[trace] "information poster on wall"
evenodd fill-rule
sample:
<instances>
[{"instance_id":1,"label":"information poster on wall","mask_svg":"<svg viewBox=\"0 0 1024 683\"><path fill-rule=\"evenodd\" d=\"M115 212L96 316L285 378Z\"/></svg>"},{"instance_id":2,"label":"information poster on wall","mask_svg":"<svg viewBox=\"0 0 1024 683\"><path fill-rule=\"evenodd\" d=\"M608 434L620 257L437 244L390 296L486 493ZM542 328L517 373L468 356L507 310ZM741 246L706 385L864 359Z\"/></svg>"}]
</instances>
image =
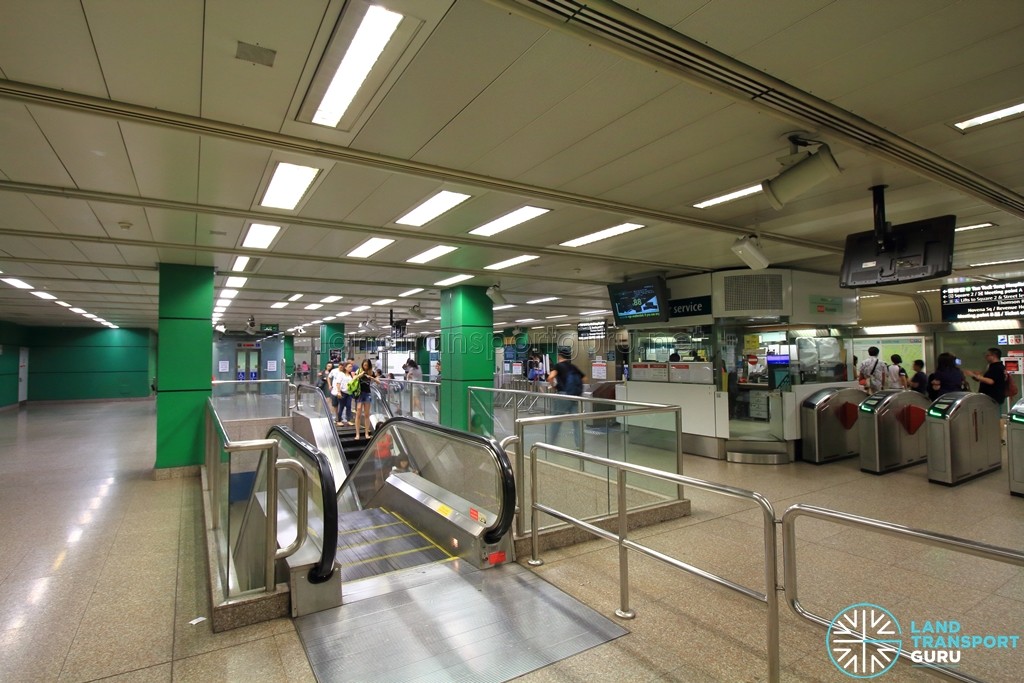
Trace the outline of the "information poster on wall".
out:
<instances>
[{"instance_id":1,"label":"information poster on wall","mask_svg":"<svg viewBox=\"0 0 1024 683\"><path fill-rule=\"evenodd\" d=\"M593 360L591 367L591 378L595 380L607 380L607 365L605 361Z\"/></svg>"},{"instance_id":2,"label":"information poster on wall","mask_svg":"<svg viewBox=\"0 0 1024 683\"><path fill-rule=\"evenodd\" d=\"M218 363L218 372L223 373L230 371L230 362L227 360L220 360Z\"/></svg>"},{"instance_id":3,"label":"information poster on wall","mask_svg":"<svg viewBox=\"0 0 1024 683\"><path fill-rule=\"evenodd\" d=\"M268 360L266 368L267 372L277 372L277 360Z\"/></svg>"},{"instance_id":4,"label":"information poster on wall","mask_svg":"<svg viewBox=\"0 0 1024 683\"><path fill-rule=\"evenodd\" d=\"M899 354L903 360L903 367L909 371L915 359L925 359L924 337L914 336L912 337L870 338L854 338L853 343L853 353L857 358L858 365L869 357L867 349L874 345L880 349L879 361L886 365L890 364L890 359L893 354ZM858 368L854 368L850 376L854 378Z\"/></svg>"}]
</instances>

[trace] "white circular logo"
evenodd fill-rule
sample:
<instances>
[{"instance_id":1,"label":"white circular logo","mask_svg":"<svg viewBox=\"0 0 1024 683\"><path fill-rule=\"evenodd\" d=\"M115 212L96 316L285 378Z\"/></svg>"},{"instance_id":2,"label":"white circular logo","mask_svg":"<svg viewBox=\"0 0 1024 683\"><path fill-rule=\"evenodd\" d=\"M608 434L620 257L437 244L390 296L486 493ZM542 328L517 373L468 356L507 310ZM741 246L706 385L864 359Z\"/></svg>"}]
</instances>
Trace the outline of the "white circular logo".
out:
<instances>
[{"instance_id":1,"label":"white circular logo","mask_svg":"<svg viewBox=\"0 0 1024 683\"><path fill-rule=\"evenodd\" d=\"M901 628L895 617L884 608L868 603L859 603L843 609L830 623L826 638L830 659L839 670L850 677L863 679L876 677L886 672L895 665L902 647Z\"/></svg>"}]
</instances>

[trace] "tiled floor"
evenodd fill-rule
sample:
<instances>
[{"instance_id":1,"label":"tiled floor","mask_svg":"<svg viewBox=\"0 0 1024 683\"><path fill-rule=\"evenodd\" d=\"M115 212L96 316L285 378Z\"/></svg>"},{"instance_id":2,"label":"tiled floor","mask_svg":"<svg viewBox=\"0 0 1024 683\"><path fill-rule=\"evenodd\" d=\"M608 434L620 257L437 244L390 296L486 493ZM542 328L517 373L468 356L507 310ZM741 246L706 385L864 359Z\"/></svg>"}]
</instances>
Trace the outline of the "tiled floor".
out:
<instances>
[{"instance_id":1,"label":"tiled floor","mask_svg":"<svg viewBox=\"0 0 1024 683\"><path fill-rule=\"evenodd\" d=\"M213 635L207 621L189 622L209 614L198 478L153 480L155 413L152 401L34 405L27 410L0 410L0 681L309 681L314 680L290 619L281 620ZM957 620L967 633L1024 635L1024 569L912 545L804 518L798 523L801 600L812 611L829 614L857 602L873 602L892 610L907 634L911 620ZM765 681L764 606L640 556L631 555L632 599L637 618L625 624L631 634L523 677L524 681ZM686 475L761 491L780 513L793 502L810 503L1024 550L1024 499L1008 495L1005 470L952 489L927 483L923 465L880 477L860 473L854 460L816 467L801 463L776 467L744 465L687 457ZM745 502L688 489L694 515L635 533L636 540L757 589L764 590L760 514ZM607 542L597 541L547 554L538 574L608 616L619 604L617 549ZM782 681L849 681L829 662L822 629L799 620L782 607ZM1024 642L1016 650L963 652L962 670L990 681L1021 681L1024 668ZM878 679L884 681L935 680L922 671L901 665Z\"/></svg>"}]
</instances>

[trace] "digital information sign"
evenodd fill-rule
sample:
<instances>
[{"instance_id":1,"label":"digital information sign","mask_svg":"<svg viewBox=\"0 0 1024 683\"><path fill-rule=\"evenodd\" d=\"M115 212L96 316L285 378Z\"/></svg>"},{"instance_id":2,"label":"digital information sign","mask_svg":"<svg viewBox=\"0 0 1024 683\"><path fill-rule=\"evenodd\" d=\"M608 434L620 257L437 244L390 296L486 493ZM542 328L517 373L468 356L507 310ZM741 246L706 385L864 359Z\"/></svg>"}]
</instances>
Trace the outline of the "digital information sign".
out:
<instances>
[{"instance_id":1,"label":"digital information sign","mask_svg":"<svg viewBox=\"0 0 1024 683\"><path fill-rule=\"evenodd\" d=\"M602 339L606 338L607 329L606 322L602 321L579 322L577 326L577 331L578 339L583 340L587 340Z\"/></svg>"},{"instance_id":2,"label":"digital information sign","mask_svg":"<svg viewBox=\"0 0 1024 683\"><path fill-rule=\"evenodd\" d=\"M1024 282L997 282L991 283L950 286L941 287L941 312L943 322L952 322L1014 318L1024 316Z\"/></svg>"}]
</instances>

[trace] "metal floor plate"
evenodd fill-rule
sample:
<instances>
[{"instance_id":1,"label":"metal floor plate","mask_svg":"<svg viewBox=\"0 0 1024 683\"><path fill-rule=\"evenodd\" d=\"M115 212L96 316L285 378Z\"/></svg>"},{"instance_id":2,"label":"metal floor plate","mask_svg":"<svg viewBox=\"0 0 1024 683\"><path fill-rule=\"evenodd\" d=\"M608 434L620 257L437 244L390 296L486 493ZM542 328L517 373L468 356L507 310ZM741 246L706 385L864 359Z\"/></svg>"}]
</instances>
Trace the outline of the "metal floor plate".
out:
<instances>
[{"instance_id":1,"label":"metal floor plate","mask_svg":"<svg viewBox=\"0 0 1024 683\"><path fill-rule=\"evenodd\" d=\"M343 583L430 563L451 560L450 556L410 526L390 513L380 509L368 509L339 516L339 532L337 562L341 570Z\"/></svg>"},{"instance_id":2,"label":"metal floor plate","mask_svg":"<svg viewBox=\"0 0 1024 683\"><path fill-rule=\"evenodd\" d=\"M317 679L322 683L341 681L386 682L468 681L473 683L504 682L624 635L626 630L519 565L511 564L492 569L462 573L453 571L432 582L366 598L340 607L295 619L295 625Z\"/></svg>"}]
</instances>

